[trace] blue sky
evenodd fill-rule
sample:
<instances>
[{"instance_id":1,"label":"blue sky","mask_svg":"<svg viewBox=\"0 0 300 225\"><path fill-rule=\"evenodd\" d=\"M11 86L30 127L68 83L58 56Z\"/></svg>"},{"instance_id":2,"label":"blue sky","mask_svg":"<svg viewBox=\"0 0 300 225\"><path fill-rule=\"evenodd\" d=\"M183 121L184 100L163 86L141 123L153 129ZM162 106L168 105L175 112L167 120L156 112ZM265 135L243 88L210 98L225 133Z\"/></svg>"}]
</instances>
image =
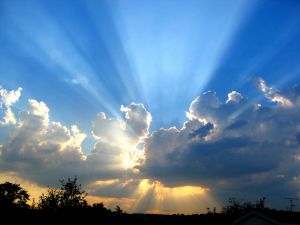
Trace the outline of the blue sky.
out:
<instances>
[{"instance_id":1,"label":"blue sky","mask_svg":"<svg viewBox=\"0 0 300 225\"><path fill-rule=\"evenodd\" d=\"M237 90L245 94L249 92L249 78L254 75L261 76L274 84L284 85L298 80L300 49L299 37L300 27L298 16L300 8L298 1L218 1L35 1L1 1L1 31L0 38L1 46L0 83L8 88L23 87L27 96L44 100L52 109L52 116L69 124L76 122L85 129L89 129L89 122L98 111L104 111L110 115L119 114L119 105L134 102L143 102L153 114L152 128L157 128L162 126L179 125L184 119L184 113L194 97L207 90L212 90L224 97L231 90Z\"/></svg>"},{"instance_id":2,"label":"blue sky","mask_svg":"<svg viewBox=\"0 0 300 225\"><path fill-rule=\"evenodd\" d=\"M160 133L159 128L182 127L184 122L197 118L208 123L202 126L210 130L209 122L222 128L218 113L229 113L225 103L229 98L228 93L236 91L246 98L272 108L276 103L285 107L294 103L288 88L300 83L300 2L296 0L271 0L255 1L229 0L225 1L213 0L174 0L150 1L130 0L96 1L70 0L60 1L0 0L0 85L7 90L16 90L21 86L22 94L19 101L14 103L13 109L16 116L28 106L27 99L43 101L50 110L50 120L59 121L68 127L75 124L88 136L83 141L83 152L87 154L98 147L93 136L102 137L106 135L96 124L101 124L107 117L127 121L126 116L133 118L130 112L138 112L144 123L130 124L133 131L118 131L126 138L117 141L108 136L106 141L120 143L127 140L141 140L148 131L153 139ZM150 160L147 165L140 165L144 178L158 179L165 184L172 185L179 183L165 177L157 176L152 164L160 168L155 160ZM216 103L219 110L209 110L215 107L202 102L206 98L214 101L214 97L209 94L199 100L195 98L210 90L216 93L221 103ZM203 146L186 142L189 154L181 160L188 161L195 153L193 149ZM245 133L241 146L253 144L256 140L248 141L248 132ZM179 181L189 177L178 168ZM0 140L4 141L8 134L2 129ZM233 93L232 98L236 101L245 98ZM167 158L165 164L176 154L177 148ZM204 112L195 106L202 105L209 108ZM247 112L248 106L244 104L239 113ZM98 112L105 112L106 118L99 117ZM222 138L226 136L229 128L225 128ZM152 122L147 116L146 111L151 113ZM217 144L229 141L218 139ZM36 107L36 103L31 102L29 107ZM242 118L237 124L247 123ZM186 112L193 116L187 120ZM126 107L120 111L121 104ZM211 181L203 182L209 186ZM107 125L115 129L116 125ZM21 112L20 121L24 120ZM75 133L73 139L79 138ZM28 114L36 112L28 110Z\"/></svg>"}]
</instances>

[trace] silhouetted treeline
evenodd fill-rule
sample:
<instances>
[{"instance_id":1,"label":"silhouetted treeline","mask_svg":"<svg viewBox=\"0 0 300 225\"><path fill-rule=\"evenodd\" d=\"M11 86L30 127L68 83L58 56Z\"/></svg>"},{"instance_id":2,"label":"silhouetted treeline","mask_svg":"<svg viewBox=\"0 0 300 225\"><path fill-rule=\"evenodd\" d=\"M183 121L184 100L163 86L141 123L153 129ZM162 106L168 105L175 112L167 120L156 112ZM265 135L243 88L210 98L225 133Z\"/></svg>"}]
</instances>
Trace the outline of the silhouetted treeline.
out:
<instances>
[{"instance_id":1,"label":"silhouetted treeline","mask_svg":"<svg viewBox=\"0 0 300 225\"><path fill-rule=\"evenodd\" d=\"M27 191L18 184L7 182L0 184L0 221L9 221L9 224L19 224L23 223L30 224L89 224L140 224L191 224L189 225L198 224L219 224L228 225L243 215L254 210L277 219L278 221L283 220L293 222L300 220L300 214L280 211L266 207L265 204L266 199L261 197L256 203L239 201L233 198L229 200L229 204L222 209L220 213L216 213L216 209L211 210L208 208L206 214L185 215L181 214L169 215L145 214L130 214L125 212L117 205L114 210L107 209L102 202L89 205L86 199L87 194L77 182L76 176L74 179L60 180L61 187L57 189L50 188L38 198L38 202L34 203L31 206L27 203L30 197Z\"/></svg>"}]
</instances>

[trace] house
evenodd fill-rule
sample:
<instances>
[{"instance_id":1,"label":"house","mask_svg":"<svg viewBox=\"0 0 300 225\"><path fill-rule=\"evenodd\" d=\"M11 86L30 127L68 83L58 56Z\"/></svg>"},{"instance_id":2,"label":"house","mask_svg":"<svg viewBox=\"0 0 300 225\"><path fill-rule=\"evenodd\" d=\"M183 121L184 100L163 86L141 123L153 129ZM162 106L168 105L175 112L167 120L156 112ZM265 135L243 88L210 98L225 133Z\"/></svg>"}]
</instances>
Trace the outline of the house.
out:
<instances>
[{"instance_id":1,"label":"house","mask_svg":"<svg viewBox=\"0 0 300 225\"><path fill-rule=\"evenodd\" d=\"M278 222L278 221L273 219L268 216L264 215L254 211L251 212L245 215L239 219L235 221L232 225L293 225L300 224L300 221L296 223L287 223L284 221Z\"/></svg>"}]
</instances>

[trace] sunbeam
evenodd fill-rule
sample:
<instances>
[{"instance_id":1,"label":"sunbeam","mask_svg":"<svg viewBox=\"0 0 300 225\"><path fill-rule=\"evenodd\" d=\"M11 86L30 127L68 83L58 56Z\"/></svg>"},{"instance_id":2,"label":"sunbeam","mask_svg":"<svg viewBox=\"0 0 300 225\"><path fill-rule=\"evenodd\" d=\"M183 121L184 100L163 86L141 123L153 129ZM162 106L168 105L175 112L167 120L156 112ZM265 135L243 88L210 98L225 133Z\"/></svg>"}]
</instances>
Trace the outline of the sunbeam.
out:
<instances>
[{"instance_id":1,"label":"sunbeam","mask_svg":"<svg viewBox=\"0 0 300 225\"><path fill-rule=\"evenodd\" d=\"M140 182L136 190L133 195L133 199L137 199L133 207L130 211L133 212L162 213L160 214L172 214L180 212L188 214L191 214L199 212L205 212L206 208L210 208L219 207L218 203L210 196L210 189L197 186L186 186L170 187L166 187L158 181L152 181L148 179L144 179L140 181Z\"/></svg>"},{"instance_id":2,"label":"sunbeam","mask_svg":"<svg viewBox=\"0 0 300 225\"><path fill-rule=\"evenodd\" d=\"M185 2L177 1L156 1L153 3L143 3L136 1L128 3L118 1L116 2L109 2L112 8L118 7L118 12L113 14L120 34L121 40L125 47L126 55L137 74L136 75L141 82L141 86L150 110L154 113L154 119L156 116L156 112L160 110L160 120L164 121L165 125L172 123L178 124L183 118L178 119L169 114L165 115L166 107L170 111L177 111L187 106L187 103L181 100L180 96L185 95L187 99L191 100L205 89L206 85L210 80L237 29L238 29L241 22L253 5L244 1L225 2L220 4L216 7L215 1L203 2L205 1L189 1Z\"/></svg>"},{"instance_id":3,"label":"sunbeam","mask_svg":"<svg viewBox=\"0 0 300 225\"><path fill-rule=\"evenodd\" d=\"M89 194L88 201L101 208L100 202L121 214L121 208L130 213L161 213L166 214L181 213L190 214L206 212L208 208L221 210L229 196L253 200L265 196L270 197L270 205L284 210L283 198L289 196L299 197L300 89L297 85L300 81L300 1L218 0L51 0L0 0L0 167L1 183L6 179L24 183L35 196L47 186L57 188L57 180L77 176Z\"/></svg>"}]
</instances>

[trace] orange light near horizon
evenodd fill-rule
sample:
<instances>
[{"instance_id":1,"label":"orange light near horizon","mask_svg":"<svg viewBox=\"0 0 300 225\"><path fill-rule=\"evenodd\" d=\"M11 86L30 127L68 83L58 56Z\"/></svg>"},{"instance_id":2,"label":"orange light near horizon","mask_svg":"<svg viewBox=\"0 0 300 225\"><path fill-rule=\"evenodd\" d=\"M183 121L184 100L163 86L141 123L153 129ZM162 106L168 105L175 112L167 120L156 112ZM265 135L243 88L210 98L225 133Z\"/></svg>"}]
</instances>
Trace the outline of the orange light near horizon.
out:
<instances>
[{"instance_id":1,"label":"orange light near horizon","mask_svg":"<svg viewBox=\"0 0 300 225\"><path fill-rule=\"evenodd\" d=\"M205 211L207 207L219 207L218 203L210 196L210 192L209 188L198 186L192 186L190 185L186 186L168 187L164 186L161 182L157 181L152 181L148 179L142 179L135 192L134 196L137 200L131 210L131 212L136 212L159 213L165 214L176 213L186 213L184 214L200 213Z\"/></svg>"},{"instance_id":2,"label":"orange light near horizon","mask_svg":"<svg viewBox=\"0 0 300 225\"><path fill-rule=\"evenodd\" d=\"M101 202L107 207L113 210L117 204L118 205L127 212L132 213L144 213L167 214L182 213L187 214L202 213L206 212L207 208L212 208L216 207L219 208L219 204L213 199L210 193L210 189L205 187L193 185L189 185L172 187L168 187L159 181L147 179L127 179L123 180L117 179L112 179L110 180L99 180L94 183L90 190L95 190L105 188L112 188L116 186L120 187L120 190L129 188L133 191L131 195L116 198L111 196L89 196L88 199L90 203Z\"/></svg>"},{"instance_id":3,"label":"orange light near horizon","mask_svg":"<svg viewBox=\"0 0 300 225\"><path fill-rule=\"evenodd\" d=\"M213 199L210 193L210 189L205 187L189 185L173 187L168 187L159 181L147 179L126 179L122 180L118 179L109 179L107 180L98 180L94 182L86 189L89 194L87 197L88 204L98 203L102 202L104 206L113 210L118 205L125 211L129 213L143 213L166 214L182 213L187 214L201 213L206 212L207 207L211 208L215 207L219 208L219 204ZM24 179L18 177L17 174L11 173L0 173L1 177L0 181L3 182L8 181L18 183L27 190L31 196L30 201L34 199L38 200L40 195L47 192L47 188L43 187ZM129 188L133 188L133 194L126 196L114 197L113 195L107 196L100 196L92 195L93 191L96 192L98 188L112 188L116 186L122 187L118 190L122 192L122 188L128 189Z\"/></svg>"},{"instance_id":4,"label":"orange light near horizon","mask_svg":"<svg viewBox=\"0 0 300 225\"><path fill-rule=\"evenodd\" d=\"M3 172L1 173L0 174L0 183L9 182L18 184L27 191L30 196L30 198L28 202L28 204L32 204L34 200L36 202L38 201L40 196L42 193L46 193L48 188L42 186L38 184L33 182L19 177L17 173L11 172Z\"/></svg>"}]
</instances>

